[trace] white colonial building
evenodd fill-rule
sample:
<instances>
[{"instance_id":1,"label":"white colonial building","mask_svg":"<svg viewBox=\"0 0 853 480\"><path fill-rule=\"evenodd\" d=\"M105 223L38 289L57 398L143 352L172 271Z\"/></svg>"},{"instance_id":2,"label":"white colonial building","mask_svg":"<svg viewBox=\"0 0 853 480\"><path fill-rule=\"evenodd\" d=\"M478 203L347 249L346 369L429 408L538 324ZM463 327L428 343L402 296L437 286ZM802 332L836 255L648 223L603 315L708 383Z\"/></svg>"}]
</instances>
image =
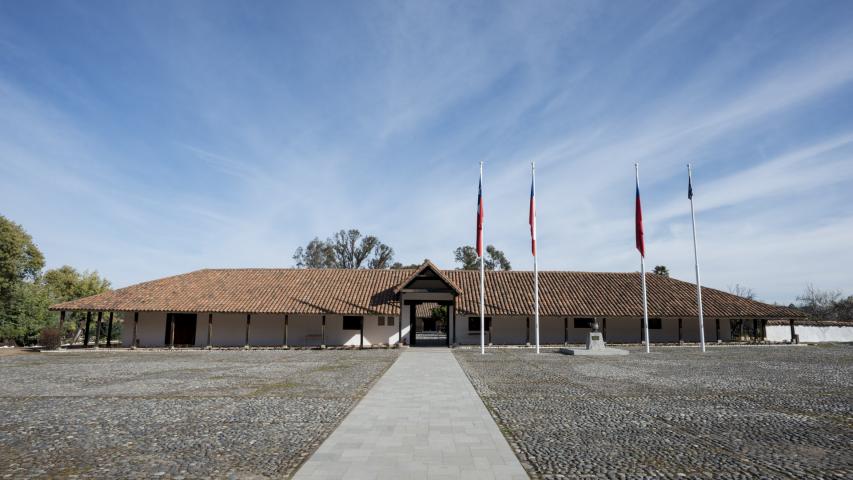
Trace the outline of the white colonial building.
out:
<instances>
[{"instance_id":1,"label":"white colonial building","mask_svg":"<svg viewBox=\"0 0 853 480\"><path fill-rule=\"evenodd\" d=\"M479 271L441 270L428 261L416 269L388 270L296 269L207 269L147 282L52 306L64 319L66 311L88 311L86 345L93 313L99 324L117 313L123 319L122 344L142 347L359 346L406 344L470 345L480 342L479 297ZM594 319L598 322L608 343L638 343L643 341L640 273L608 273L540 271L540 336L542 344L583 343ZM495 345L525 345L533 338L532 272L522 271L485 272L486 342ZM703 287L705 336L708 342L766 338L768 322L787 325L804 317L799 311L745 299L717 290ZM694 284L648 273L649 333L651 342L696 342L699 336Z\"/></svg>"}]
</instances>

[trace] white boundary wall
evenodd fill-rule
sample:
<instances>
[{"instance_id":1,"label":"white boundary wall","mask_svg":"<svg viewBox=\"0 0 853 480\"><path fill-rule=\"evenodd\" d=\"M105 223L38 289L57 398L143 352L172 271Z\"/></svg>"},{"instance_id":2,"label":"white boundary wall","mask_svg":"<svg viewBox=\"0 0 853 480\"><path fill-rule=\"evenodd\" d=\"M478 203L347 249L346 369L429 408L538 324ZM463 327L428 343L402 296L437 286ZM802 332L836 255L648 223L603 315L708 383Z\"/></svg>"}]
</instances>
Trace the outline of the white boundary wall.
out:
<instances>
[{"instance_id":1,"label":"white boundary wall","mask_svg":"<svg viewBox=\"0 0 853 480\"><path fill-rule=\"evenodd\" d=\"M825 326L795 325L795 332L799 337L799 342L804 343L839 342L853 342L853 326ZM790 342L791 338L790 329L790 325L768 325L766 328L766 340L772 342Z\"/></svg>"}]
</instances>

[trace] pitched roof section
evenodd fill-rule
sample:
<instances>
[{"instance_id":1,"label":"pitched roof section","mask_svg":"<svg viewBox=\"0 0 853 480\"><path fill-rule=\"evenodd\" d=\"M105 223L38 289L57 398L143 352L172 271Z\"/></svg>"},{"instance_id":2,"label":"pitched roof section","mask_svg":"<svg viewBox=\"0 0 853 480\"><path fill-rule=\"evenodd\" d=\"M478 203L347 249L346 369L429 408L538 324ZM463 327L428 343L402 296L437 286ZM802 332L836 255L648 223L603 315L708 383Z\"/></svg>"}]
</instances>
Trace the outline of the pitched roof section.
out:
<instances>
[{"instance_id":1,"label":"pitched roof section","mask_svg":"<svg viewBox=\"0 0 853 480\"><path fill-rule=\"evenodd\" d=\"M453 291L458 295L462 293L457 285L452 281L436 266L430 260L425 260L423 264L419 267L409 276L395 288L394 292L398 293L408 287L420 277L428 270L432 271L433 273Z\"/></svg>"},{"instance_id":2,"label":"pitched roof section","mask_svg":"<svg viewBox=\"0 0 853 480\"><path fill-rule=\"evenodd\" d=\"M206 269L143 283L52 306L54 310L208 312L316 314L399 315L400 309L397 288L415 275L416 270L266 269ZM606 317L642 315L640 278L638 273L608 273L540 271L540 313L544 316L595 316ZM532 315L532 272L520 271L486 272L486 315ZM663 317L696 316L694 284L648 273L649 315ZM706 317L725 317L800 318L804 316L801 312L745 299L718 290L702 288ZM479 310L479 271L437 270L461 293L457 298L457 311L462 314L477 314Z\"/></svg>"}]
</instances>

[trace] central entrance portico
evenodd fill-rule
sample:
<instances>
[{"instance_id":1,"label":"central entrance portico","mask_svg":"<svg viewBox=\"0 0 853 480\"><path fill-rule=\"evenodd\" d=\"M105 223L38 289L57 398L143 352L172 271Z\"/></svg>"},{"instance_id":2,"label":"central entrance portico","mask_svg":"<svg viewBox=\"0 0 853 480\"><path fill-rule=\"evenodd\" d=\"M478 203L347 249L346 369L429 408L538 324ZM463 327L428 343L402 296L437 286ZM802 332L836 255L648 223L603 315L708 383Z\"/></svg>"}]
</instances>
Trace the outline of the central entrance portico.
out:
<instances>
[{"instance_id":1,"label":"central entrance portico","mask_svg":"<svg viewBox=\"0 0 853 480\"><path fill-rule=\"evenodd\" d=\"M454 322L456 306L456 297L461 293L460 289L433 264L426 260L415 272L398 286L395 290L399 297L401 308L401 320L408 310L409 326L409 345L414 346L419 346L418 335L419 328L424 331L423 325L419 326L417 309L418 305L429 304L446 307L447 317L445 328L446 333L443 339L436 333L422 338L422 346L433 346L443 340L444 345L450 346L456 343L454 336L455 328Z\"/></svg>"}]
</instances>

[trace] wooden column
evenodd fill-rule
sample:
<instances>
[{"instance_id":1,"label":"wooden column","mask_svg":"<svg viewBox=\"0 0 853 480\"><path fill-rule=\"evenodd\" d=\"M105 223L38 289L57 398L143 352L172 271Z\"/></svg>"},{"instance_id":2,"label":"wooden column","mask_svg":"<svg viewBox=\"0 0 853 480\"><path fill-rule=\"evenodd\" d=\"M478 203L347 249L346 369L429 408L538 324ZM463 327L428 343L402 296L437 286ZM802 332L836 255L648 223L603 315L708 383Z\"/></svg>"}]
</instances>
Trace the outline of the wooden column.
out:
<instances>
[{"instance_id":1,"label":"wooden column","mask_svg":"<svg viewBox=\"0 0 853 480\"><path fill-rule=\"evenodd\" d=\"M451 347L451 326L452 322L451 318L452 312L452 305L447 305L447 309L446 342L447 347Z\"/></svg>"},{"instance_id":2,"label":"wooden column","mask_svg":"<svg viewBox=\"0 0 853 480\"><path fill-rule=\"evenodd\" d=\"M99 311L97 317L96 329L95 336L95 349L99 348L100 338L102 326L103 311Z\"/></svg>"},{"instance_id":3,"label":"wooden column","mask_svg":"<svg viewBox=\"0 0 853 480\"><path fill-rule=\"evenodd\" d=\"M88 347L90 336L90 327L92 318L91 317L91 311L87 311L85 331L84 332L84 347Z\"/></svg>"},{"instance_id":4,"label":"wooden column","mask_svg":"<svg viewBox=\"0 0 853 480\"><path fill-rule=\"evenodd\" d=\"M645 331L643 327L643 320L641 317L640 322L640 333L641 333L640 338L640 342L642 345L645 340L646 342L645 335Z\"/></svg>"},{"instance_id":5,"label":"wooden column","mask_svg":"<svg viewBox=\"0 0 853 480\"><path fill-rule=\"evenodd\" d=\"M790 327L791 343L798 343L796 338L795 327L795 320L790 318L789 323Z\"/></svg>"},{"instance_id":6,"label":"wooden column","mask_svg":"<svg viewBox=\"0 0 853 480\"><path fill-rule=\"evenodd\" d=\"M449 311L449 327L451 330L450 334L452 334L451 345L455 345L456 343L455 335L456 329L456 320L455 322L456 314L456 300L454 296L453 304L449 308L448 313Z\"/></svg>"},{"instance_id":7,"label":"wooden column","mask_svg":"<svg viewBox=\"0 0 853 480\"><path fill-rule=\"evenodd\" d=\"M170 339L169 342L169 348L174 349L175 326L174 321L174 317L170 312L167 316L167 322L169 330Z\"/></svg>"},{"instance_id":8,"label":"wooden column","mask_svg":"<svg viewBox=\"0 0 853 480\"><path fill-rule=\"evenodd\" d=\"M360 343L359 348L363 350L364 344L364 316L361 317L360 326Z\"/></svg>"},{"instance_id":9,"label":"wooden column","mask_svg":"<svg viewBox=\"0 0 853 480\"><path fill-rule=\"evenodd\" d=\"M488 345L492 347L492 332L493 322L491 318L490 318L488 322Z\"/></svg>"},{"instance_id":10,"label":"wooden column","mask_svg":"<svg viewBox=\"0 0 853 480\"><path fill-rule=\"evenodd\" d=\"M761 322L761 335L762 341L766 340L766 329L767 319L762 319Z\"/></svg>"},{"instance_id":11,"label":"wooden column","mask_svg":"<svg viewBox=\"0 0 853 480\"><path fill-rule=\"evenodd\" d=\"M61 336L64 333L63 330L65 319L66 313L63 309L61 312L60 310L59 327L60 332Z\"/></svg>"},{"instance_id":12,"label":"wooden column","mask_svg":"<svg viewBox=\"0 0 853 480\"><path fill-rule=\"evenodd\" d=\"M526 319L526 346L530 346L530 319L528 316Z\"/></svg>"},{"instance_id":13,"label":"wooden column","mask_svg":"<svg viewBox=\"0 0 853 480\"><path fill-rule=\"evenodd\" d=\"M285 315L284 322L283 347L287 348L288 346L288 327L289 319L288 315Z\"/></svg>"},{"instance_id":14,"label":"wooden column","mask_svg":"<svg viewBox=\"0 0 853 480\"><path fill-rule=\"evenodd\" d=\"M683 319L679 317L678 322L678 340L679 344L683 343Z\"/></svg>"},{"instance_id":15,"label":"wooden column","mask_svg":"<svg viewBox=\"0 0 853 480\"><path fill-rule=\"evenodd\" d=\"M566 318L564 318L564 345L567 345L568 343L568 319Z\"/></svg>"},{"instance_id":16,"label":"wooden column","mask_svg":"<svg viewBox=\"0 0 853 480\"><path fill-rule=\"evenodd\" d=\"M753 322L753 342L757 342L758 338L758 321L757 319L753 319L752 324Z\"/></svg>"},{"instance_id":17,"label":"wooden column","mask_svg":"<svg viewBox=\"0 0 853 480\"><path fill-rule=\"evenodd\" d=\"M132 339L131 348L135 349L137 346L138 339L137 334L138 328L139 312L134 312L134 319Z\"/></svg>"},{"instance_id":18,"label":"wooden column","mask_svg":"<svg viewBox=\"0 0 853 480\"><path fill-rule=\"evenodd\" d=\"M213 313L209 313L208 319L207 340L207 346L208 348L212 348L212 325Z\"/></svg>"},{"instance_id":19,"label":"wooden column","mask_svg":"<svg viewBox=\"0 0 853 480\"><path fill-rule=\"evenodd\" d=\"M715 319L715 325L716 337L716 341L719 342L720 340L720 321L719 319Z\"/></svg>"},{"instance_id":20,"label":"wooden column","mask_svg":"<svg viewBox=\"0 0 853 480\"><path fill-rule=\"evenodd\" d=\"M400 315L398 321L398 346L402 346L403 343L402 338L402 332L403 306L403 302L402 297L401 295L400 302Z\"/></svg>"},{"instance_id":21,"label":"wooden column","mask_svg":"<svg viewBox=\"0 0 853 480\"><path fill-rule=\"evenodd\" d=\"M602 318L602 340L606 342L606 318Z\"/></svg>"},{"instance_id":22,"label":"wooden column","mask_svg":"<svg viewBox=\"0 0 853 480\"><path fill-rule=\"evenodd\" d=\"M325 348L326 344L325 339L326 341L326 316L324 315L322 316L321 335L321 348Z\"/></svg>"},{"instance_id":23,"label":"wooden column","mask_svg":"<svg viewBox=\"0 0 853 480\"><path fill-rule=\"evenodd\" d=\"M249 347L249 339L251 320L251 314L247 314L246 319L245 340L245 347Z\"/></svg>"},{"instance_id":24,"label":"wooden column","mask_svg":"<svg viewBox=\"0 0 853 480\"><path fill-rule=\"evenodd\" d=\"M111 342L112 332L113 326L114 312L110 312L109 316L107 334L107 347L111 349Z\"/></svg>"}]
</instances>

